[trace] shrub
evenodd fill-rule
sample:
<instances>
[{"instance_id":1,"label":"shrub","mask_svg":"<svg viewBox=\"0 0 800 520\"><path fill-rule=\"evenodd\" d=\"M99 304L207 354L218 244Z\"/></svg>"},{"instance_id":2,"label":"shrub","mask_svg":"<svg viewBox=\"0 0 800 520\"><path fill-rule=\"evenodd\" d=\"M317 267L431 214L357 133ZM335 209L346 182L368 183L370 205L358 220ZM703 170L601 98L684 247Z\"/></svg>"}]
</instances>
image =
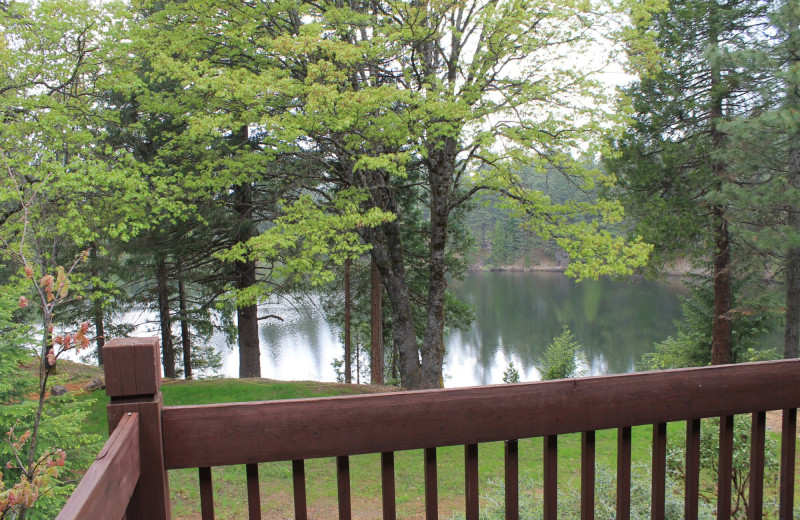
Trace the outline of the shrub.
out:
<instances>
[{"instance_id":1,"label":"shrub","mask_svg":"<svg viewBox=\"0 0 800 520\"><path fill-rule=\"evenodd\" d=\"M567 325L563 325L563 331L559 336L555 337L552 343L547 347L543 356L535 364L540 374L542 380L562 379L580 376L582 373L579 369L579 362L582 358L579 352L581 346L576 342L574 337Z\"/></svg>"}]
</instances>

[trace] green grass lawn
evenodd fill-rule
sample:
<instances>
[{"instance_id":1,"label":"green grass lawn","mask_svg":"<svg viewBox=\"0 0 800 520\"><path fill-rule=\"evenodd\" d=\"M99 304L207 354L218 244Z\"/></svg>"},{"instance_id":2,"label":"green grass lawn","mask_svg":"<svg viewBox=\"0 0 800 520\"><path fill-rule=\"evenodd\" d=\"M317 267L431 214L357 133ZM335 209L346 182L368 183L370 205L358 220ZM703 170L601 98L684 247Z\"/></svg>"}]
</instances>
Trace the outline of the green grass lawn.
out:
<instances>
[{"instance_id":1,"label":"green grass lawn","mask_svg":"<svg viewBox=\"0 0 800 520\"><path fill-rule=\"evenodd\" d=\"M371 391L366 387L306 382L276 382L260 380L223 379L206 381L166 382L162 388L166 406L345 395ZM424 518L424 480L422 450L413 450L396 453L395 468L398 518ZM378 454L351 457L350 464L354 519L381 519L380 459ZM439 506L441 519L460 518L464 510L464 450L461 445L437 449ZM310 517L324 520L337 517L335 459L315 459L306 461L307 494ZM267 518L293 518L291 462L259 464L263 515ZM502 512L504 459L502 443L486 443L479 447L480 466L481 506L484 518L494 520ZM243 466L213 467L216 518L246 518L247 501ZM520 440L519 455L522 508L529 508L530 518L535 518L541 492L542 468L542 440L537 438ZM580 468L580 434L559 436L559 503L573 508L579 496ZM596 453L598 489L597 496L598 508L612 506L616 468L617 430L598 431ZM196 469L169 471L174 518L187 519L200 518L198 474ZM632 429L632 463L637 480L632 494L649 494L649 472L651 453L651 425ZM107 437L105 407L108 400L103 392L96 392L87 430ZM671 423L668 436L680 440L685 437L684 423ZM775 497L778 489L770 488L766 494L768 500ZM682 497L671 497L673 503L682 504ZM646 500L640 498L641 507L646 507ZM560 517L568 518L571 514L565 511ZM710 493L711 487L707 484L704 489Z\"/></svg>"}]
</instances>

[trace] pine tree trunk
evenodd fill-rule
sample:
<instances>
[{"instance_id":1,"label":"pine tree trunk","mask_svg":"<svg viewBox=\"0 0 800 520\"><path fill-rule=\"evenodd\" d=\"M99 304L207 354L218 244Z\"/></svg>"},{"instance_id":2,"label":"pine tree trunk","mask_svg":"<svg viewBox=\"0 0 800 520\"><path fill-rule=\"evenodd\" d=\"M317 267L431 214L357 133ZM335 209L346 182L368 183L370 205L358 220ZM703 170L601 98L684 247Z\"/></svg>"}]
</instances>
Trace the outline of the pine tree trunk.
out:
<instances>
[{"instance_id":1,"label":"pine tree trunk","mask_svg":"<svg viewBox=\"0 0 800 520\"><path fill-rule=\"evenodd\" d=\"M800 339L800 246L788 247L785 260L786 284L785 325L784 338L784 358L795 358L800 357L799 347ZM792 150L789 159L789 174L791 178L790 182L795 190L800 189L800 150ZM800 207L791 205L787 208L788 212L787 221L791 228L800 229Z\"/></svg>"},{"instance_id":2,"label":"pine tree trunk","mask_svg":"<svg viewBox=\"0 0 800 520\"><path fill-rule=\"evenodd\" d=\"M384 379L383 327L382 320L382 289L380 271L373 260L371 263L371 293L370 297L371 305L371 384L384 384Z\"/></svg>"},{"instance_id":3,"label":"pine tree trunk","mask_svg":"<svg viewBox=\"0 0 800 520\"><path fill-rule=\"evenodd\" d=\"M786 298L784 352L784 358L796 358L800 356L800 246L788 248L785 267L786 275ZM795 73L789 76L794 79L787 81L787 99L796 110L800 104L800 79L797 74L800 70L800 13L787 2L784 7L790 8L787 26L791 28L787 43L789 57L788 68ZM800 133L796 132L790 142L788 172L790 177L789 184L796 194L800 187ZM788 224L795 229L800 229L800 203L788 206Z\"/></svg>"},{"instance_id":4,"label":"pine tree trunk","mask_svg":"<svg viewBox=\"0 0 800 520\"><path fill-rule=\"evenodd\" d=\"M730 239L727 227L727 222L723 216L717 216L717 225L715 230L716 242L713 277L714 289L714 308L712 340L712 365L732 363L732 325L729 312L732 308L732 285L731 268Z\"/></svg>"},{"instance_id":5,"label":"pine tree trunk","mask_svg":"<svg viewBox=\"0 0 800 520\"><path fill-rule=\"evenodd\" d=\"M351 348L351 297L350 260L346 259L344 265L344 381L348 384L352 383Z\"/></svg>"},{"instance_id":6,"label":"pine tree trunk","mask_svg":"<svg viewBox=\"0 0 800 520\"><path fill-rule=\"evenodd\" d=\"M243 378L254 377L261 377L259 333L258 329L257 304L243 306L237 306L239 360L239 377ZM249 183L234 187L235 210L239 217L238 228L236 236L237 242L244 243L256 234L255 227L252 221L252 192ZM252 287L257 284L256 273L256 264L254 259L242 262L236 262L234 267L235 271L236 289L243 290Z\"/></svg>"},{"instance_id":7,"label":"pine tree trunk","mask_svg":"<svg viewBox=\"0 0 800 520\"><path fill-rule=\"evenodd\" d=\"M104 318L104 314L101 300L93 297L92 302L92 312L95 325L95 339L97 351L98 365L103 367L103 347L105 343ZM99 279L99 269L97 264L98 260L97 253L97 246L93 243L90 248L90 254L91 274L93 279ZM93 286L92 292L97 292L97 288Z\"/></svg>"},{"instance_id":8,"label":"pine tree trunk","mask_svg":"<svg viewBox=\"0 0 800 520\"><path fill-rule=\"evenodd\" d=\"M103 349L105 342L104 319L104 314L101 302L97 301L93 301L93 317L95 325L95 338L97 351L98 365L103 367Z\"/></svg>"},{"instance_id":9,"label":"pine tree trunk","mask_svg":"<svg viewBox=\"0 0 800 520\"><path fill-rule=\"evenodd\" d=\"M184 375L184 379L192 379L192 367L191 344L190 329L188 319L188 312L186 296L185 284L181 276L179 279L179 304L181 320L181 335L183 355Z\"/></svg>"},{"instance_id":10,"label":"pine tree trunk","mask_svg":"<svg viewBox=\"0 0 800 520\"><path fill-rule=\"evenodd\" d=\"M255 305L237 309L237 315L239 332L238 339L240 368L239 373L239 378L257 378L261 377L260 363L260 354L258 336L258 328L257 317L255 316L256 306Z\"/></svg>"},{"instance_id":11,"label":"pine tree trunk","mask_svg":"<svg viewBox=\"0 0 800 520\"><path fill-rule=\"evenodd\" d=\"M730 313L732 305L731 241L724 207L718 205L713 208L715 246L713 272L714 308L711 356L713 365L732 363L732 326ZM710 30L709 39L712 50L710 54L711 98L709 114L711 121L711 136L713 153L721 151L725 144L725 135L719 130L717 124L723 120L723 102L727 93L721 87L722 78L720 65L716 56L719 51L718 36L716 32L716 8L714 5L710 14ZM725 162L719 159L713 159L712 168L718 187L721 188L726 181L727 174Z\"/></svg>"},{"instance_id":12,"label":"pine tree trunk","mask_svg":"<svg viewBox=\"0 0 800 520\"><path fill-rule=\"evenodd\" d=\"M399 225L395 222L382 225L379 231L365 229L364 234L373 247L372 256L378 268L392 308L392 322L394 347L397 353L399 373L402 386L407 389L416 389L423 388L420 383L421 367L411 308L411 301L406 277Z\"/></svg>"},{"instance_id":13,"label":"pine tree trunk","mask_svg":"<svg viewBox=\"0 0 800 520\"><path fill-rule=\"evenodd\" d=\"M784 358L798 358L798 345L800 342L800 247L792 247L787 251L786 266L786 299L785 322L784 347Z\"/></svg>"},{"instance_id":14,"label":"pine tree trunk","mask_svg":"<svg viewBox=\"0 0 800 520\"><path fill-rule=\"evenodd\" d=\"M410 291L406 277L404 251L399 224L396 220L376 228L361 228L360 232L363 239L372 246L371 256L380 273L381 280L386 291L392 310L393 348L396 356L401 384L406 389L421 389L421 367L419 352L411 307ZM397 214L398 208L391 186L391 180L389 174L374 172L365 172L359 179L359 186L370 190L372 203L375 207Z\"/></svg>"},{"instance_id":15,"label":"pine tree trunk","mask_svg":"<svg viewBox=\"0 0 800 520\"><path fill-rule=\"evenodd\" d=\"M239 359L239 378L261 377L260 360L260 352L257 311L256 304L237 308ZM244 289L255 284L255 262L236 263L237 281L238 279L237 289Z\"/></svg>"},{"instance_id":16,"label":"pine tree trunk","mask_svg":"<svg viewBox=\"0 0 800 520\"><path fill-rule=\"evenodd\" d=\"M169 299L168 270L165 258L159 258L157 266L157 289L159 308L159 315L161 331L162 361L164 368L164 376L167 378L175 378L175 362L173 340L172 342L170 307Z\"/></svg>"}]
</instances>

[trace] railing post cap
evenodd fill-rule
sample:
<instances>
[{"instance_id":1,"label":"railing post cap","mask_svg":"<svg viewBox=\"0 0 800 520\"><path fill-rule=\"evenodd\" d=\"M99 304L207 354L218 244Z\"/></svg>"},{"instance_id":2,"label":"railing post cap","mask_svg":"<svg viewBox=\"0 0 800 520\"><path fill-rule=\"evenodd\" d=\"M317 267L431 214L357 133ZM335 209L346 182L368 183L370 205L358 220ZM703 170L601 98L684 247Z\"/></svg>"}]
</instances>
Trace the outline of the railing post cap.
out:
<instances>
[{"instance_id":1,"label":"railing post cap","mask_svg":"<svg viewBox=\"0 0 800 520\"><path fill-rule=\"evenodd\" d=\"M160 341L156 336L147 338L122 338L111 340L103 346L103 353L106 381L106 392L109 397L116 397L154 395L158 393L161 385L160 350Z\"/></svg>"}]
</instances>

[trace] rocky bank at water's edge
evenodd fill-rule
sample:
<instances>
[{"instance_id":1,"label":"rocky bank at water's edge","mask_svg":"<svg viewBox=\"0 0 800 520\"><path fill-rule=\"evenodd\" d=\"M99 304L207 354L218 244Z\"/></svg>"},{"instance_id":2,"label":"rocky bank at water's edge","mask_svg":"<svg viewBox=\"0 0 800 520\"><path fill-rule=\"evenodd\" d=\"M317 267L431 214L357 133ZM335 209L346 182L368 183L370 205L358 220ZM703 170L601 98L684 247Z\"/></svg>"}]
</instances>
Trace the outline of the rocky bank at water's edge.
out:
<instances>
[{"instance_id":1,"label":"rocky bank at water's edge","mask_svg":"<svg viewBox=\"0 0 800 520\"><path fill-rule=\"evenodd\" d=\"M569 262L545 262L534 265L526 265L520 262L508 265L501 265L497 266L478 262L469 266L468 271L477 272L565 272ZM660 270L661 275L672 277L681 277L689 275L708 275L707 271L693 267L690 262L684 260L680 260L666 266Z\"/></svg>"}]
</instances>

